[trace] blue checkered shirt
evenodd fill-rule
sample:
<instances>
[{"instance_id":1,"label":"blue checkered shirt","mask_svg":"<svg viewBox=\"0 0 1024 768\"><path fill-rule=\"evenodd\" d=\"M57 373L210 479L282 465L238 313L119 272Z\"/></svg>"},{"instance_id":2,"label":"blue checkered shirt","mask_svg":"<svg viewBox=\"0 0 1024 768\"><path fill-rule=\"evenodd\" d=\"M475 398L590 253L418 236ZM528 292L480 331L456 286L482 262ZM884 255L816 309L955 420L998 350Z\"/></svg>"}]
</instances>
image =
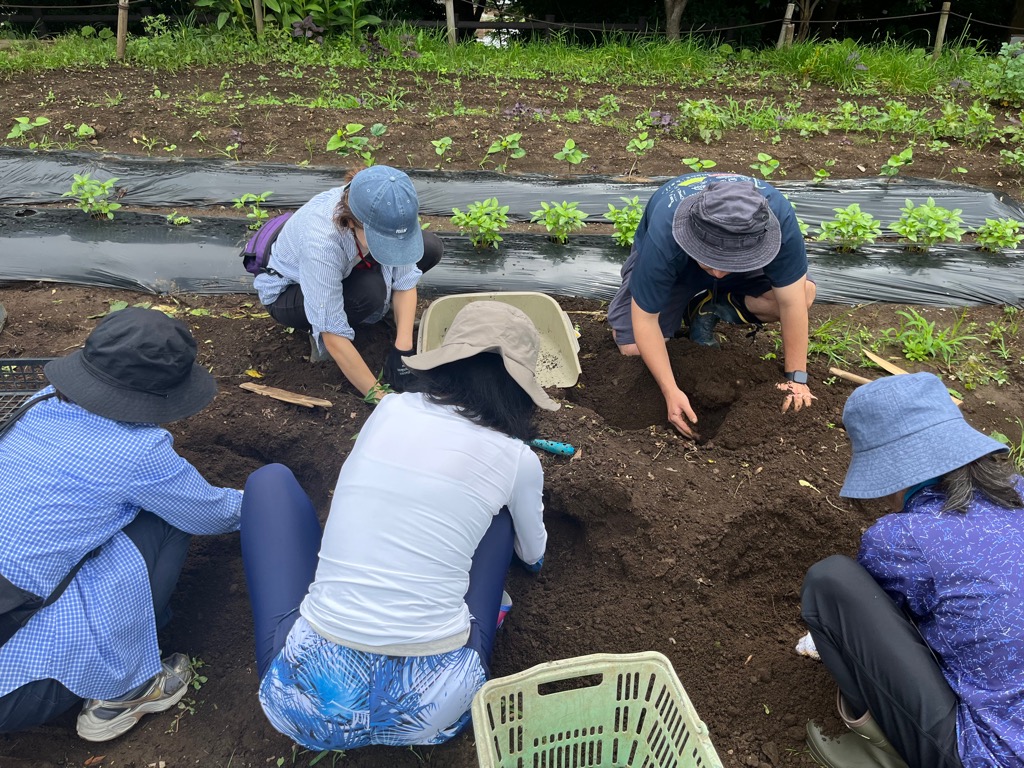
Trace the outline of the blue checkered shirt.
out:
<instances>
[{"instance_id":1,"label":"blue checkered shirt","mask_svg":"<svg viewBox=\"0 0 1024 768\"><path fill-rule=\"evenodd\" d=\"M326 353L320 333L327 332L352 340L356 337L345 311L342 281L349 276L360 260L355 237L349 229L343 232L335 225L333 215L345 188L339 187L318 194L298 210L285 224L273 245L269 266L279 274L262 273L255 278L254 285L263 306L271 305L290 284L301 284L306 315L322 353ZM416 288L422 273L416 265L392 267L381 264L380 267L386 288L385 302L378 312L363 322L372 323L381 319L390 305L392 292Z\"/></svg>"},{"instance_id":2,"label":"blue checkered shirt","mask_svg":"<svg viewBox=\"0 0 1024 768\"><path fill-rule=\"evenodd\" d=\"M99 546L99 554L86 562L58 601L39 612L0 649L0 696L34 680L54 678L82 698L111 698L123 694L159 672L160 659L150 585L144 559L122 530L144 508L180 529L192 534L216 534L237 531L242 494L237 490L212 487L193 466L174 451L172 435L156 425L122 423L96 415L76 405L53 398L34 405L0 441L0 573L18 586L45 598L84 555Z\"/></svg>"}]
</instances>

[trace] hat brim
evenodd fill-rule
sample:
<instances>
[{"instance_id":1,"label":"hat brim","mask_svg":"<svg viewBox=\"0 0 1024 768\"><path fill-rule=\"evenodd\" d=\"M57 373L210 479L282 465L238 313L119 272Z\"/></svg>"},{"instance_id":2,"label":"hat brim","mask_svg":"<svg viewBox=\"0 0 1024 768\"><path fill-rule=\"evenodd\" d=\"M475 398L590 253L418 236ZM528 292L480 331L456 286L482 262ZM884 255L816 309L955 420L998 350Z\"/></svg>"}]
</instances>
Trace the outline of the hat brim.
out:
<instances>
[{"instance_id":1,"label":"hat brim","mask_svg":"<svg viewBox=\"0 0 1024 768\"><path fill-rule=\"evenodd\" d=\"M165 424L187 417L200 411L212 401L217 391L217 385L213 376L203 367L194 364L189 375L180 385L165 393L157 394L121 388L98 379L84 364L83 350L79 350L69 355L49 362L44 367L44 375L56 389L76 404L97 415L121 422Z\"/></svg>"},{"instance_id":2,"label":"hat brim","mask_svg":"<svg viewBox=\"0 0 1024 768\"><path fill-rule=\"evenodd\" d=\"M755 247L741 252L733 250L718 248L702 240L695 234L692 222L694 208L700 197L699 193L688 196L679 202L673 217L673 236L677 244L692 258L700 263L713 269L734 273L755 271L761 269L772 261L779 253L781 246L781 226L773 211L768 208L769 218L768 229L762 242Z\"/></svg>"},{"instance_id":3,"label":"hat brim","mask_svg":"<svg viewBox=\"0 0 1024 768\"><path fill-rule=\"evenodd\" d=\"M506 371L527 394L536 405L545 410L553 411L560 409L560 404L550 398L536 380L535 371L529 369L504 354L498 345L483 347L477 345L461 343L450 343L434 349L410 356L406 356L401 359L411 368L423 371L468 358L480 353L495 353L501 355Z\"/></svg>"},{"instance_id":4,"label":"hat brim","mask_svg":"<svg viewBox=\"0 0 1024 768\"><path fill-rule=\"evenodd\" d=\"M417 224L415 229L403 237L388 236L374 230L363 227L370 253L374 260L380 264L392 267L406 266L415 264L423 257L424 247L422 231Z\"/></svg>"},{"instance_id":5,"label":"hat brim","mask_svg":"<svg viewBox=\"0 0 1024 768\"><path fill-rule=\"evenodd\" d=\"M940 476L989 454L1008 450L1007 446L976 430L960 417L947 420L885 444L854 454L840 492L841 497L867 499L880 498Z\"/></svg>"}]
</instances>

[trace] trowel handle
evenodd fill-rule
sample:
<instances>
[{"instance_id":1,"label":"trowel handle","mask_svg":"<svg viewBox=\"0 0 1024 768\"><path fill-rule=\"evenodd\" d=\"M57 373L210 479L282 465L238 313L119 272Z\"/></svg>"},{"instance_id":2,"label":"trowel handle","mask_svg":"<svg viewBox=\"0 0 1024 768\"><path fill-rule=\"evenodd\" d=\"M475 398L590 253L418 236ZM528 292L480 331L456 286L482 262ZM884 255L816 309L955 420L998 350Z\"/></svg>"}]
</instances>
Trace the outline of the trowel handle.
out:
<instances>
[{"instance_id":1,"label":"trowel handle","mask_svg":"<svg viewBox=\"0 0 1024 768\"><path fill-rule=\"evenodd\" d=\"M541 439L536 439L531 441L530 445L535 448L558 455L567 456L571 456L575 454L575 449L571 444Z\"/></svg>"}]
</instances>

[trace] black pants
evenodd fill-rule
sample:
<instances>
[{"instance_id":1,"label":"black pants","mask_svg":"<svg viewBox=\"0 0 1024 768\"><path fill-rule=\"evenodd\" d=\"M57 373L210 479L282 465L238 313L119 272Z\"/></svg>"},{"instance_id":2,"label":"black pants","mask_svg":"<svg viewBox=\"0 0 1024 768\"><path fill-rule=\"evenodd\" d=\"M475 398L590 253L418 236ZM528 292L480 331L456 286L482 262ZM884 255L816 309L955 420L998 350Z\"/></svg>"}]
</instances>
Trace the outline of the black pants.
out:
<instances>
[{"instance_id":1,"label":"black pants","mask_svg":"<svg viewBox=\"0 0 1024 768\"><path fill-rule=\"evenodd\" d=\"M171 617L169 603L187 554L190 535L172 526L161 518L142 510L131 523L123 529L145 560L152 592L157 628L164 626ZM57 717L81 702L80 698L55 679L44 679L25 684L0 698L0 733L16 732L41 725Z\"/></svg>"},{"instance_id":2,"label":"black pants","mask_svg":"<svg viewBox=\"0 0 1024 768\"><path fill-rule=\"evenodd\" d=\"M355 269L342 282L345 312L351 327L360 324L380 310L387 298L387 289L380 266L375 264L371 269ZM266 308L271 317L281 324L302 331L311 331L311 325L305 313L303 292L298 282L290 285ZM438 264L443 256L443 244L435 233L423 232L424 255L416 265L424 274Z\"/></svg>"},{"instance_id":3,"label":"black pants","mask_svg":"<svg viewBox=\"0 0 1024 768\"><path fill-rule=\"evenodd\" d=\"M865 569L850 558L836 555L815 564L806 574L802 592L802 614L825 666L836 680L851 715L858 718L868 711L911 768L962 768L958 752L956 728L958 698L944 678L938 662L912 622L900 610Z\"/></svg>"}]
</instances>

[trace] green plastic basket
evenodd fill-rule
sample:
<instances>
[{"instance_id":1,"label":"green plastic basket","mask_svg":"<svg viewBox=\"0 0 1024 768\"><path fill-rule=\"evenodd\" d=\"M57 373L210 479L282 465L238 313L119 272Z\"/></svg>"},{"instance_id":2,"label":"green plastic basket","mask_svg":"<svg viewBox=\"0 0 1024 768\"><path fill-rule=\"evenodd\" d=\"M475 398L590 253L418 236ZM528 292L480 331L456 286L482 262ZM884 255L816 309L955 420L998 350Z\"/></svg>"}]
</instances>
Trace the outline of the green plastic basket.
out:
<instances>
[{"instance_id":1,"label":"green plastic basket","mask_svg":"<svg viewBox=\"0 0 1024 768\"><path fill-rule=\"evenodd\" d=\"M598 654L545 663L515 675L493 679L483 686L473 701L472 711L478 761L481 768L721 768L722 764L710 740L707 728L695 711L668 658L657 652L645 652L625 655Z\"/></svg>"},{"instance_id":2,"label":"green plastic basket","mask_svg":"<svg viewBox=\"0 0 1024 768\"><path fill-rule=\"evenodd\" d=\"M44 359L0 359L0 423L4 422L16 409L32 395L48 385L42 369L51 358Z\"/></svg>"}]
</instances>

